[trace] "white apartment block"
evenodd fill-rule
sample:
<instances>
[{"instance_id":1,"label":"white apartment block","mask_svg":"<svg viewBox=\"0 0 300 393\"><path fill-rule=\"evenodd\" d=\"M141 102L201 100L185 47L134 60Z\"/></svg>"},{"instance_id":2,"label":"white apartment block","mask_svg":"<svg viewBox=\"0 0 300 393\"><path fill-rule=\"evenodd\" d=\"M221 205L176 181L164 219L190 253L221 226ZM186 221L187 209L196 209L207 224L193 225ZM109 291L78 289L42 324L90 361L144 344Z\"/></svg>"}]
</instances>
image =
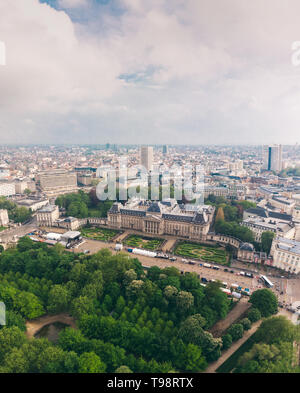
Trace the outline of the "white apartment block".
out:
<instances>
[{"instance_id":1,"label":"white apartment block","mask_svg":"<svg viewBox=\"0 0 300 393\"><path fill-rule=\"evenodd\" d=\"M58 206L54 205L47 205L37 212L37 222L39 226L51 227L59 217L59 210Z\"/></svg>"},{"instance_id":2,"label":"white apartment block","mask_svg":"<svg viewBox=\"0 0 300 393\"><path fill-rule=\"evenodd\" d=\"M3 226L1 227L8 225L9 222L8 211L4 209L1 209L0 212L0 226Z\"/></svg>"},{"instance_id":3,"label":"white apartment block","mask_svg":"<svg viewBox=\"0 0 300 393\"><path fill-rule=\"evenodd\" d=\"M271 219L262 219L258 217L249 217L251 218L244 219L241 225L245 226L251 230L254 236L256 242L260 242L261 240L262 233L267 231L274 232L276 235L291 239L295 236L295 229L293 225L285 222L281 222L273 218Z\"/></svg>"},{"instance_id":4,"label":"white apartment block","mask_svg":"<svg viewBox=\"0 0 300 393\"><path fill-rule=\"evenodd\" d=\"M16 194L15 188L15 184L13 183L4 182L0 182L0 196L4 196L6 197L11 196Z\"/></svg>"},{"instance_id":5,"label":"white apartment block","mask_svg":"<svg viewBox=\"0 0 300 393\"><path fill-rule=\"evenodd\" d=\"M294 240L278 237L273 240L271 251L271 255L273 256L273 266L274 266L282 270L296 274L300 273L300 242Z\"/></svg>"}]
</instances>

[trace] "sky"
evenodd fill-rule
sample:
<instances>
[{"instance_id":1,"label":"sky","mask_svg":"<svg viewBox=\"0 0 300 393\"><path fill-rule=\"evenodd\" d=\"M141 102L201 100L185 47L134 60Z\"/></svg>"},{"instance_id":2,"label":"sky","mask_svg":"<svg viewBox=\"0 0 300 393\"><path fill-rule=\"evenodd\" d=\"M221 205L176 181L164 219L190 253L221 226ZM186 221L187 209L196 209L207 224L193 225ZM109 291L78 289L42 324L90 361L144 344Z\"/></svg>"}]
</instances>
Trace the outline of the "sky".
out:
<instances>
[{"instance_id":1,"label":"sky","mask_svg":"<svg viewBox=\"0 0 300 393\"><path fill-rule=\"evenodd\" d=\"M0 65L0 143L100 144L107 143L130 144L271 144L275 143L292 144L300 142L300 62L292 62L292 45L300 40L300 0L46 0L0 0L0 40L6 47L6 65Z\"/></svg>"}]
</instances>

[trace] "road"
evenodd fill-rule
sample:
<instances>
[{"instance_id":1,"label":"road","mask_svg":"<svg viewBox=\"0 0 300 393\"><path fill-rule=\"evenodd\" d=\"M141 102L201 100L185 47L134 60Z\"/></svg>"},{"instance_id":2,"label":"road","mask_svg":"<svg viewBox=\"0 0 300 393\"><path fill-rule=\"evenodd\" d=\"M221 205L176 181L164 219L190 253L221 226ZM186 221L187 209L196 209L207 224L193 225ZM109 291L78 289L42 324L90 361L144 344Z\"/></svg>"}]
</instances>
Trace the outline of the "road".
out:
<instances>
[{"instance_id":1,"label":"road","mask_svg":"<svg viewBox=\"0 0 300 393\"><path fill-rule=\"evenodd\" d=\"M254 278L249 278L238 274L241 270L240 266L229 267L220 266L220 270L215 270L199 266L200 261L197 261L195 265L184 264L181 257L177 257L177 261L173 262L166 259L154 258L128 253L124 248L123 252L132 257L136 257L139 259L143 266L148 267L156 266L163 268L172 266L183 272L193 272L200 276L201 278L204 277L209 280L219 280L228 284L237 284L243 287L249 288L252 291L262 288L264 288L263 284L258 280L259 274L249 267L243 267L243 271L253 273ZM293 279L281 278L280 276L268 275L274 284L274 288L272 290L277 296L279 301L283 303L289 304L298 299L300 299L300 290L299 279ZM82 252L89 249L91 255L103 248L108 248L113 254L117 253L114 250L115 244L119 239L114 242L108 243L85 238L83 243L77 248L71 251L76 252ZM228 272L223 271L226 268ZM230 273L231 270L235 273Z\"/></svg>"},{"instance_id":2,"label":"road","mask_svg":"<svg viewBox=\"0 0 300 393\"><path fill-rule=\"evenodd\" d=\"M31 232L38 229L37 225L35 220L33 220L27 224L19 226L13 228L8 232L4 234L0 234L0 242L4 243L8 243L12 241L17 238L22 237Z\"/></svg>"},{"instance_id":3,"label":"road","mask_svg":"<svg viewBox=\"0 0 300 393\"><path fill-rule=\"evenodd\" d=\"M227 273L223 270L227 267L220 266L220 270L215 270L199 266L199 261L194 265L184 264L179 256L175 262L168 260L157 258L153 258L129 253L122 251L133 257L137 257L145 267L157 266L161 268L172 266L183 272L194 272L202 278L203 277L209 280L219 280L231 284L237 284L243 287L246 287L253 291L265 287L259 282L257 278L259 274L257 269L262 269L262 267L256 266L242 265L241 262L233 261L232 265ZM270 269L268 276L274 284L273 292L276 294L280 302L287 304L300 300L300 291L299 278L294 278L288 279L280 276L280 273ZM85 238L82 244L77 248L70 251L77 252L83 252L88 249L92 255L105 247L115 253L114 249L115 245L121 238L126 237L126 232L123 232L114 242L108 243ZM30 223L16 228L1 237L6 241L12 240L14 236L22 236L36 229L36 225L34 221ZM241 270L253 273L255 277L253 279L238 274ZM177 239L168 237L165 246L170 245ZM57 228L49 229L54 232L63 232ZM228 272L232 270L234 273Z\"/></svg>"}]
</instances>

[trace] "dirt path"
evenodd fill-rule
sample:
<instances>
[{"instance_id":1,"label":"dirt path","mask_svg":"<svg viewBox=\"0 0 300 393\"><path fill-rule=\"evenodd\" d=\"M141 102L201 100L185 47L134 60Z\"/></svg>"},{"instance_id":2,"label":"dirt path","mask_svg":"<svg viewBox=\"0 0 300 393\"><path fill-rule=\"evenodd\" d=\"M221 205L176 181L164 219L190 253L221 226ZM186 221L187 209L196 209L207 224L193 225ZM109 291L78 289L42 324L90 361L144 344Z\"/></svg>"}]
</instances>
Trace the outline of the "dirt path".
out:
<instances>
[{"instance_id":1,"label":"dirt path","mask_svg":"<svg viewBox=\"0 0 300 393\"><path fill-rule=\"evenodd\" d=\"M26 323L26 327L27 329L26 334L28 338L33 338L36 333L42 328L47 325L52 323L59 322L66 324L73 328L76 328L75 319L68 314L62 313L63 314L59 314L51 316L47 315L34 320L27 321Z\"/></svg>"},{"instance_id":2,"label":"dirt path","mask_svg":"<svg viewBox=\"0 0 300 393\"><path fill-rule=\"evenodd\" d=\"M216 361L210 364L206 370L205 369L204 373L214 373L232 354L238 350L240 346L246 342L257 330L262 322L261 320L252 325L251 329L245 332L242 338L234 343L229 349L223 352L222 353L221 357Z\"/></svg>"},{"instance_id":3,"label":"dirt path","mask_svg":"<svg viewBox=\"0 0 300 393\"><path fill-rule=\"evenodd\" d=\"M228 314L225 319L218 321L210 330L214 337L220 337L223 333L225 331L243 315L251 306L251 305L248 301L248 299L244 299L242 298L236 305Z\"/></svg>"},{"instance_id":4,"label":"dirt path","mask_svg":"<svg viewBox=\"0 0 300 393\"><path fill-rule=\"evenodd\" d=\"M214 373L231 355L239 349L241 345L245 343L257 330L263 321L261 320L253 324L250 330L246 331L241 339L237 341L227 350L223 352L222 353L221 357L215 362L210 364L206 370L205 369L204 373ZM293 314L285 310L280 310L277 315L283 315L287 317L287 318L291 320Z\"/></svg>"}]
</instances>

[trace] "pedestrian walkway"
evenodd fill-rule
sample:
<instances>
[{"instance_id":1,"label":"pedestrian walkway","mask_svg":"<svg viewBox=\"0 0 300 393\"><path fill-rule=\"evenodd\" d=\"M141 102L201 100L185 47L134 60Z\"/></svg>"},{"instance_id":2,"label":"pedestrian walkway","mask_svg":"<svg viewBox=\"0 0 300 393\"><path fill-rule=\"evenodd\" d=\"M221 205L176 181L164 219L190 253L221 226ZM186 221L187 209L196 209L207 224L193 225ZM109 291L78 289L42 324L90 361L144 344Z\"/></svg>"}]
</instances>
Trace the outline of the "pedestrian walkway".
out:
<instances>
[{"instance_id":1,"label":"pedestrian walkway","mask_svg":"<svg viewBox=\"0 0 300 393\"><path fill-rule=\"evenodd\" d=\"M118 243L122 243L122 241L130 234L128 233L130 232L126 231L122 233L114 239L114 242Z\"/></svg>"},{"instance_id":2,"label":"pedestrian walkway","mask_svg":"<svg viewBox=\"0 0 300 393\"><path fill-rule=\"evenodd\" d=\"M214 337L219 337L233 324L244 315L247 310L251 307L251 303L249 303L247 299L242 298L233 308L228 314L225 319L223 319L219 321L210 329L210 333L212 333Z\"/></svg>"},{"instance_id":3,"label":"pedestrian walkway","mask_svg":"<svg viewBox=\"0 0 300 393\"><path fill-rule=\"evenodd\" d=\"M166 252L170 252L174 246L177 240L176 238L171 238L173 239L168 239L165 243L162 248L162 251L166 253Z\"/></svg>"},{"instance_id":4,"label":"pedestrian walkway","mask_svg":"<svg viewBox=\"0 0 300 393\"><path fill-rule=\"evenodd\" d=\"M234 343L232 345L228 350L222 352L222 354L220 358L216 361L210 364L204 372L205 373L213 373L233 354L255 333L263 321L264 320L260 320L253 324L250 330L246 331L245 332L242 338ZM289 319L292 319L293 314L285 310L280 310L277 315L283 315Z\"/></svg>"}]
</instances>

